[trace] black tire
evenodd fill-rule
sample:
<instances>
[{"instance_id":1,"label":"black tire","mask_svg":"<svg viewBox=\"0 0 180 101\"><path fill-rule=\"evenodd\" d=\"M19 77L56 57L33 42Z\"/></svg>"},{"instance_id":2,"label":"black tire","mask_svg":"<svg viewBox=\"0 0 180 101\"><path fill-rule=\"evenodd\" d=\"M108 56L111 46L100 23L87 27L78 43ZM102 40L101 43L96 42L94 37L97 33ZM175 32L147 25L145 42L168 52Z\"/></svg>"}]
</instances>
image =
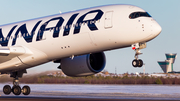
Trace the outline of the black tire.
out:
<instances>
[{"instance_id":1,"label":"black tire","mask_svg":"<svg viewBox=\"0 0 180 101\"><path fill-rule=\"evenodd\" d=\"M21 87L19 86L13 86L12 91L14 95L20 95L21 93Z\"/></svg>"},{"instance_id":2,"label":"black tire","mask_svg":"<svg viewBox=\"0 0 180 101\"><path fill-rule=\"evenodd\" d=\"M132 66L134 67L138 67L139 62L137 61L139 60L134 59L132 62Z\"/></svg>"},{"instance_id":3,"label":"black tire","mask_svg":"<svg viewBox=\"0 0 180 101\"><path fill-rule=\"evenodd\" d=\"M140 59L138 60L139 64L138 62L138 67L142 67L143 65L143 61Z\"/></svg>"},{"instance_id":4,"label":"black tire","mask_svg":"<svg viewBox=\"0 0 180 101\"><path fill-rule=\"evenodd\" d=\"M31 91L29 86L24 86L22 89L22 93L25 95L29 95Z\"/></svg>"},{"instance_id":5,"label":"black tire","mask_svg":"<svg viewBox=\"0 0 180 101\"><path fill-rule=\"evenodd\" d=\"M9 85L5 85L3 88L3 90L4 94L9 95L11 92L11 87Z\"/></svg>"}]
</instances>

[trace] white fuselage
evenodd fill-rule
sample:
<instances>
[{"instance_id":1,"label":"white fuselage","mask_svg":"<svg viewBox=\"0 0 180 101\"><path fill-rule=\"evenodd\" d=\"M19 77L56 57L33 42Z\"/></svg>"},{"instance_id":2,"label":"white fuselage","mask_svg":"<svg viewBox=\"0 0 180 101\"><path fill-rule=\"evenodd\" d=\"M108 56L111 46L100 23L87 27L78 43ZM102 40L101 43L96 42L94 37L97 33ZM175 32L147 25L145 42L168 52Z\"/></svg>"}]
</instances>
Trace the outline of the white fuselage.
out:
<instances>
[{"instance_id":1,"label":"white fuselage","mask_svg":"<svg viewBox=\"0 0 180 101\"><path fill-rule=\"evenodd\" d=\"M145 12L144 10L138 7L129 5L111 5L107 6L103 6L65 13L40 18L6 25L0 26L2 33L0 37L0 44L4 47L23 47L26 53L15 56L8 57L0 56L1 60L2 59L7 57L7 61L1 61L0 68L0 72L2 73L16 71L26 69L38 65L51 61L68 57L86 54L127 47L128 47L135 43L146 42L151 40L157 36L161 32L161 28L157 22L151 17L139 17L134 19L130 19L129 15L134 12ZM4 40L2 37L3 34Z\"/></svg>"}]
</instances>

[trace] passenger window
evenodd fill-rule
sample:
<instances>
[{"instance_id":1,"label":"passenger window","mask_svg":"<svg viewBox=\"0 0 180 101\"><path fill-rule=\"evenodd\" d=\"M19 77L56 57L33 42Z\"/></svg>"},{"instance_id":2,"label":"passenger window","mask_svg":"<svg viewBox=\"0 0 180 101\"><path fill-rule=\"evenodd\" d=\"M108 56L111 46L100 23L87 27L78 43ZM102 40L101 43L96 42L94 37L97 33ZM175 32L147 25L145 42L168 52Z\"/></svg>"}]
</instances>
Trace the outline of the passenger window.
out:
<instances>
[{"instance_id":1,"label":"passenger window","mask_svg":"<svg viewBox=\"0 0 180 101\"><path fill-rule=\"evenodd\" d=\"M78 23L77 22L76 27L78 27Z\"/></svg>"},{"instance_id":2,"label":"passenger window","mask_svg":"<svg viewBox=\"0 0 180 101\"><path fill-rule=\"evenodd\" d=\"M90 21L90 24L92 24L92 21Z\"/></svg>"}]
</instances>

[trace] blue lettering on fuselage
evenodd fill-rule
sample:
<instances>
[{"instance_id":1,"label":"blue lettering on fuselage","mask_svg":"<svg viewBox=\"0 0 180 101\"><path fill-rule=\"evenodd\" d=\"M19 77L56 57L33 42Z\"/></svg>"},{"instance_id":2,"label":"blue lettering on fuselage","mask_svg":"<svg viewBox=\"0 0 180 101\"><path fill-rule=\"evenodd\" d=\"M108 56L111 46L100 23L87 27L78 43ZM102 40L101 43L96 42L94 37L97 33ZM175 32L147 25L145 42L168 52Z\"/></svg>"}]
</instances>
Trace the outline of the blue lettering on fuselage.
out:
<instances>
[{"instance_id":1,"label":"blue lettering on fuselage","mask_svg":"<svg viewBox=\"0 0 180 101\"><path fill-rule=\"evenodd\" d=\"M64 21L65 20L61 17L56 17L58 18L54 18L46 22L41 26L37 36L36 41L40 41L42 39L44 32L44 31L53 30L54 30L53 35L54 39L55 38L59 36L60 29L60 25L61 27ZM47 28L45 27L47 26L49 22L54 21L55 20L59 20L56 26L55 27Z\"/></svg>"},{"instance_id":2,"label":"blue lettering on fuselage","mask_svg":"<svg viewBox=\"0 0 180 101\"><path fill-rule=\"evenodd\" d=\"M97 21L98 20L102 17L103 13L101 10L94 10L92 11L91 11L83 15L79 18L77 22L74 30L74 34L76 34L80 32L81 24L86 23L87 23L88 26L91 31L98 30L98 29L95 24L90 21ZM84 20L84 19L86 16L87 15L91 13L96 13L97 11L97 14L94 19Z\"/></svg>"},{"instance_id":3,"label":"blue lettering on fuselage","mask_svg":"<svg viewBox=\"0 0 180 101\"><path fill-rule=\"evenodd\" d=\"M68 22L67 23L64 30L63 36L65 36L69 35L70 29L72 26L72 24L74 20L77 16L79 13L72 15Z\"/></svg>"},{"instance_id":4,"label":"blue lettering on fuselage","mask_svg":"<svg viewBox=\"0 0 180 101\"><path fill-rule=\"evenodd\" d=\"M63 24L64 20L64 18L62 17L56 17L47 21L43 24L41 25L39 30L37 31L38 26L39 26L42 21L42 20L39 21L35 24L30 33L28 32L27 28L26 23L20 26L16 31L14 37L12 34L17 26L19 25L14 25L11 29L6 37L4 35L3 37L2 28L0 28L0 42L1 46L7 46L10 39L11 38L13 38L12 42L12 46L16 44L17 38L22 37L23 37L26 42L28 43L32 42L33 37L35 33L35 31L39 33L37 33L36 41L41 41L43 37L44 32L46 31L53 30L53 38L55 38L59 37L60 30ZM85 14L79 17L79 18L74 26L74 30L73 34L77 34L80 33L81 25L81 24L86 23L89 29L92 31L98 30L97 25L96 27L95 23L91 23L95 21L100 20L103 14L104 13L100 10L92 10ZM71 16L64 27L63 37L64 36L68 36L73 25L73 23L76 18L79 14L80 13L76 13ZM56 20L58 21L56 25L52 27L46 28L49 22L54 21ZM84 20L87 15L93 13L97 13L94 18L88 19L89 20ZM18 34L21 33L20 35Z\"/></svg>"},{"instance_id":5,"label":"blue lettering on fuselage","mask_svg":"<svg viewBox=\"0 0 180 101\"><path fill-rule=\"evenodd\" d=\"M0 29L0 42L1 46L7 46L8 44L8 42L10 38L12 33L17 26L16 24L9 32L6 38L4 37L2 33L2 29Z\"/></svg>"},{"instance_id":6,"label":"blue lettering on fuselage","mask_svg":"<svg viewBox=\"0 0 180 101\"><path fill-rule=\"evenodd\" d=\"M21 35L26 41L26 42L30 43L28 42L32 42L32 39L35 33L35 31L40 23L42 21L38 21L32 30L30 34L27 30L26 25L27 24L24 24L17 29L19 30L17 30L13 39L12 45L15 45L17 38L20 37L19 33L21 33Z\"/></svg>"}]
</instances>

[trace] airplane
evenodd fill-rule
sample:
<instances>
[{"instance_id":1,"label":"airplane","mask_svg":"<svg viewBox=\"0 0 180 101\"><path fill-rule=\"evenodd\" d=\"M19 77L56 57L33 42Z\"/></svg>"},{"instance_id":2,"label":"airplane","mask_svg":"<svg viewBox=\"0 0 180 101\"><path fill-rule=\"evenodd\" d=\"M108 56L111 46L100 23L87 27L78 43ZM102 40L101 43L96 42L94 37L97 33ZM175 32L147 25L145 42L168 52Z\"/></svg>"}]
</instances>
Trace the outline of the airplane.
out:
<instances>
[{"instance_id":1,"label":"airplane","mask_svg":"<svg viewBox=\"0 0 180 101\"><path fill-rule=\"evenodd\" d=\"M19 95L22 93L25 95L29 95L31 91L30 87L26 85L21 88L19 82L19 78L21 78L25 72L27 74L27 69L49 62L59 63L60 65L58 68L62 70L66 75L76 77L86 76L95 74L100 72L104 69L106 61L104 51L128 47L132 47L135 52L135 58L132 62L133 67L142 67L143 61L137 57L141 54L140 50L146 47L146 43L159 35L162 29L160 25L144 10L136 6L130 5L125 5L115 4L113 5L108 5L95 7L58 14L19 22L0 26L0 74L10 74L10 77L14 78L13 81L13 87L6 85L3 88L3 93L7 95L11 93L11 92L15 95Z\"/></svg>"}]
</instances>

